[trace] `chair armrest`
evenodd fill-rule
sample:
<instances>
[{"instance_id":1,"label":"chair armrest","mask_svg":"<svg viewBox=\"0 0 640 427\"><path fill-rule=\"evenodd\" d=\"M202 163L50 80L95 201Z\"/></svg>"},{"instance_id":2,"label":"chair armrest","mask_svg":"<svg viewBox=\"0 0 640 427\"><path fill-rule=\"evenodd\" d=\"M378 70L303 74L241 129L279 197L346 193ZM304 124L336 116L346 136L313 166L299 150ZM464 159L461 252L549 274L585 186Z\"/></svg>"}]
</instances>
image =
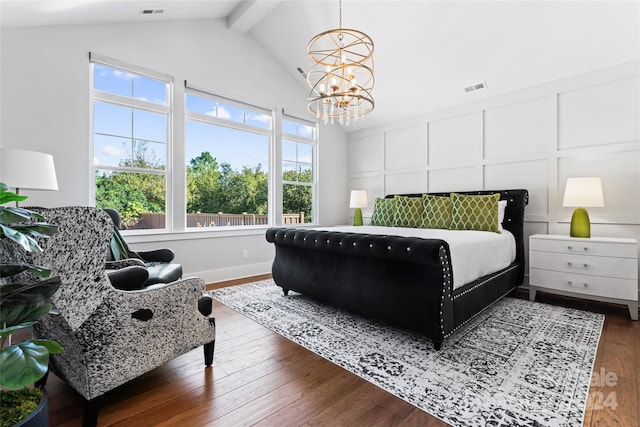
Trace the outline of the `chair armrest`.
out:
<instances>
[{"instance_id":1,"label":"chair armrest","mask_svg":"<svg viewBox=\"0 0 640 427\"><path fill-rule=\"evenodd\" d=\"M139 259L133 258L122 259L124 260L110 261L105 261L105 268L109 270L115 270L131 266L136 266L145 267L144 261Z\"/></svg>"},{"instance_id":2,"label":"chair armrest","mask_svg":"<svg viewBox=\"0 0 640 427\"><path fill-rule=\"evenodd\" d=\"M151 262L159 262L170 263L175 257L175 253L171 249L165 248L157 249L145 251L135 251L144 261Z\"/></svg>"},{"instance_id":3,"label":"chair armrest","mask_svg":"<svg viewBox=\"0 0 640 427\"><path fill-rule=\"evenodd\" d=\"M205 317L198 310L198 301L205 292L205 281L199 278L191 277L159 286L151 286L139 290L125 291L114 289L114 293L107 298L114 303L109 305L114 312L115 319L120 318L116 323L123 322L128 323L133 313L142 310L149 311L155 322L167 322L173 328L180 328L185 319L196 317L200 318Z\"/></svg>"}]
</instances>

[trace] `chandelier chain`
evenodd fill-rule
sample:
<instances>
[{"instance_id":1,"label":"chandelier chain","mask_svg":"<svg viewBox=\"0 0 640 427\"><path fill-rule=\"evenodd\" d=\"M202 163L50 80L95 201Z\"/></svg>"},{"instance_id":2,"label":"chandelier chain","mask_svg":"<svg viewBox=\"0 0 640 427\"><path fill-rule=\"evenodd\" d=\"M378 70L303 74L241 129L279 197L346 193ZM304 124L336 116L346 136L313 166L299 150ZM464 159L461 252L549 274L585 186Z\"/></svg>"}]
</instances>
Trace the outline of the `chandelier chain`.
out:
<instances>
[{"instance_id":1,"label":"chandelier chain","mask_svg":"<svg viewBox=\"0 0 640 427\"><path fill-rule=\"evenodd\" d=\"M339 28L342 29L342 0L339 0Z\"/></svg>"}]
</instances>

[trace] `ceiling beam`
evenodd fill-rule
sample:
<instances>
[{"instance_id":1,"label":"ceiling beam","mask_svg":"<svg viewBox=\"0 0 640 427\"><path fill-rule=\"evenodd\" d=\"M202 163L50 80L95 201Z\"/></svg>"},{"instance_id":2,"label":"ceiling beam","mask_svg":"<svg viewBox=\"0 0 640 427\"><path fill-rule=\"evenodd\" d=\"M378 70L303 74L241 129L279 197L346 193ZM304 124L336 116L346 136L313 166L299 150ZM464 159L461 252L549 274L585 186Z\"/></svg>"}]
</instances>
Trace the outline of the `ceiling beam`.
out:
<instances>
[{"instance_id":1,"label":"ceiling beam","mask_svg":"<svg viewBox=\"0 0 640 427\"><path fill-rule=\"evenodd\" d=\"M227 28L233 30L240 34L245 34L275 7L282 0L242 0L232 11L227 18Z\"/></svg>"}]
</instances>

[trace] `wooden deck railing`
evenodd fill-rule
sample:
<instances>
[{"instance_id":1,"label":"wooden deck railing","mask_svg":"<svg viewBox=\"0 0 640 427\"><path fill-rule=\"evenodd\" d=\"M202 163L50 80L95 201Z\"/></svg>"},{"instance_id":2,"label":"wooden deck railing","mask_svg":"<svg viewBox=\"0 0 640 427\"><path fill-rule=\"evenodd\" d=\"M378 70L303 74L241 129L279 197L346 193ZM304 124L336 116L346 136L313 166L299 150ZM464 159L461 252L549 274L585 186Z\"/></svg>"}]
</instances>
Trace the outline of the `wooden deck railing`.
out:
<instances>
[{"instance_id":1,"label":"wooden deck railing","mask_svg":"<svg viewBox=\"0 0 640 427\"><path fill-rule=\"evenodd\" d=\"M268 225L268 215L262 215L245 213L237 214L220 213L187 213L187 227L206 227L229 226ZM122 228L126 229L156 229L165 227L165 213L141 213L138 221L131 225ZM283 224L300 224L304 223L304 212L290 214L283 214Z\"/></svg>"}]
</instances>

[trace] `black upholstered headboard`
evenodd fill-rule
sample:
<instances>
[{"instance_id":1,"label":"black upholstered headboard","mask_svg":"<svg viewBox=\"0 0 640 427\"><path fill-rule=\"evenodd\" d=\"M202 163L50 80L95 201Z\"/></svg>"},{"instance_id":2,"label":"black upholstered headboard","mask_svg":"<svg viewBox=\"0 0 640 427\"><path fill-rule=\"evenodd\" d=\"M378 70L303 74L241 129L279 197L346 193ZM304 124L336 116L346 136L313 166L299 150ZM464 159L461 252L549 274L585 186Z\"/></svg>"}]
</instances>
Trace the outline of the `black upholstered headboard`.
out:
<instances>
[{"instance_id":1,"label":"black upholstered headboard","mask_svg":"<svg viewBox=\"0 0 640 427\"><path fill-rule=\"evenodd\" d=\"M520 262L524 267L525 261L524 236L524 219L525 207L528 203L528 191L524 189L510 189L508 190L502 190L458 191L454 191L459 194L472 195L483 195L500 193L500 200L506 200L507 202L503 224L504 228L512 233L516 241L516 262ZM431 193L422 193L398 194L398 196L416 197L420 197L424 194L440 196L449 196L451 192L435 192ZM393 198L395 194L385 195L385 198ZM524 268L522 274L524 276Z\"/></svg>"}]
</instances>

